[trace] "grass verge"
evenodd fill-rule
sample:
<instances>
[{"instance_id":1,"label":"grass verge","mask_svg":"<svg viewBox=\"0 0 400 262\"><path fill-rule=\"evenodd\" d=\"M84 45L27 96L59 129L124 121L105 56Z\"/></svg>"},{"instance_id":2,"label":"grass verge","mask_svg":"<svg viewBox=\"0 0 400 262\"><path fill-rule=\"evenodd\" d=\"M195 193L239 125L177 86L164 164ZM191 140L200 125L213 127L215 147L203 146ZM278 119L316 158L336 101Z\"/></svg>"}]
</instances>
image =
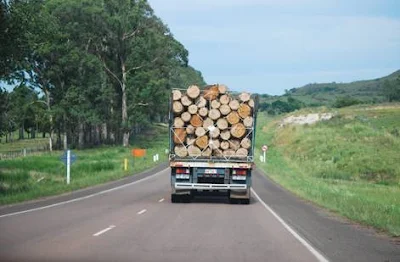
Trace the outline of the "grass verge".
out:
<instances>
[{"instance_id":1,"label":"grass verge","mask_svg":"<svg viewBox=\"0 0 400 262\"><path fill-rule=\"evenodd\" d=\"M332 120L307 126L293 126L279 127L280 118L271 118L265 115L260 115L259 119L257 143L259 148L264 143L268 144L270 149L267 154L267 163L258 162L258 166L262 168L272 179L304 199L310 200L343 216L364 225L372 226L393 236L400 236L400 156L398 152L400 145L399 129L400 107L390 108L355 107L339 110Z\"/></svg>"},{"instance_id":2,"label":"grass verge","mask_svg":"<svg viewBox=\"0 0 400 262\"><path fill-rule=\"evenodd\" d=\"M67 192L119 179L148 169L167 159L165 152L168 143L167 136L167 129L158 127L152 133L137 138L137 142L129 148L117 147L102 147L94 149L82 150L73 150L73 153L77 155L77 161L71 165L71 181L70 185L66 185L66 166L60 161L61 151L34 156L10 160L4 160L0 161L0 205L9 204ZM147 148L146 157L133 159L131 152L132 147L138 147ZM123 166L125 157L129 160L129 166L128 171L124 171ZM158 153L160 157L160 162L153 163L153 155Z\"/></svg>"}]
</instances>

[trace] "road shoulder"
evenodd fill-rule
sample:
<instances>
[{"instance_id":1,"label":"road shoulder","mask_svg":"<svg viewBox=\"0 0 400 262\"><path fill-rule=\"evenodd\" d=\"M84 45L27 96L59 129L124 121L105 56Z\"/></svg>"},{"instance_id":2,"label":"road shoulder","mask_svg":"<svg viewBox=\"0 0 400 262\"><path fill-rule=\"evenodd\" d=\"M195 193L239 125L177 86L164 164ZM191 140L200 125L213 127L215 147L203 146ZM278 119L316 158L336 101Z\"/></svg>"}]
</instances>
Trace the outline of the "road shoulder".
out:
<instances>
[{"instance_id":1,"label":"road shoulder","mask_svg":"<svg viewBox=\"0 0 400 262\"><path fill-rule=\"evenodd\" d=\"M92 195L98 193L102 191L108 190L143 179L161 171L168 167L168 163L163 163L148 170L117 180L98 185L74 191L60 195L43 198L38 199L15 204L7 205L0 206L0 216L12 213L21 212L25 210L35 209L56 204L62 202L71 201L75 199L81 198Z\"/></svg>"},{"instance_id":2,"label":"road shoulder","mask_svg":"<svg viewBox=\"0 0 400 262\"><path fill-rule=\"evenodd\" d=\"M260 170L255 170L253 178L253 187L262 200L267 204L288 224L300 235L304 238L314 247L319 250L331 261L350 261L368 261L400 261L400 245L397 245L387 237L379 237L374 230L359 227L340 218L321 208L300 199L270 179Z\"/></svg>"}]
</instances>

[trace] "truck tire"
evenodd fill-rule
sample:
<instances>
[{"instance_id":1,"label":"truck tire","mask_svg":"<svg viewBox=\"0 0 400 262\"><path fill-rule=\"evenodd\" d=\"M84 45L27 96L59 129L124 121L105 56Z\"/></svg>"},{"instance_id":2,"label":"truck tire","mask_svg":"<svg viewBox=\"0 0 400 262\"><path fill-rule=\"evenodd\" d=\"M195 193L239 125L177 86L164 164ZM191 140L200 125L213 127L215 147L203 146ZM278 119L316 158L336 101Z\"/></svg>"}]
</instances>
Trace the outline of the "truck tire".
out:
<instances>
[{"instance_id":1,"label":"truck tire","mask_svg":"<svg viewBox=\"0 0 400 262\"><path fill-rule=\"evenodd\" d=\"M174 203L179 203L181 201L181 197L180 196L175 194L171 194L171 202Z\"/></svg>"},{"instance_id":2,"label":"truck tire","mask_svg":"<svg viewBox=\"0 0 400 262\"><path fill-rule=\"evenodd\" d=\"M249 205L250 203L250 199L242 199L240 200L242 204Z\"/></svg>"}]
</instances>

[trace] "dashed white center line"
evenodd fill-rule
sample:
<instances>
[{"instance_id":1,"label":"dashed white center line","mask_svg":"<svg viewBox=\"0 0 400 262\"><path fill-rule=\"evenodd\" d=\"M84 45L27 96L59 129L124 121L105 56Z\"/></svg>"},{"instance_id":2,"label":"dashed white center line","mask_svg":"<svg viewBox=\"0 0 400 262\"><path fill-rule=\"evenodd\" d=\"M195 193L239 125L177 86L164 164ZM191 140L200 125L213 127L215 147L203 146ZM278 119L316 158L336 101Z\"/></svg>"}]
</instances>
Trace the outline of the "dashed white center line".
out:
<instances>
[{"instance_id":1,"label":"dashed white center line","mask_svg":"<svg viewBox=\"0 0 400 262\"><path fill-rule=\"evenodd\" d=\"M161 202L160 203L164 201L164 198L161 199L157 202Z\"/></svg>"},{"instance_id":2,"label":"dashed white center line","mask_svg":"<svg viewBox=\"0 0 400 262\"><path fill-rule=\"evenodd\" d=\"M144 209L139 212L136 214L140 215L146 212L148 210Z\"/></svg>"},{"instance_id":3,"label":"dashed white center line","mask_svg":"<svg viewBox=\"0 0 400 262\"><path fill-rule=\"evenodd\" d=\"M102 234L103 234L108 231L116 227L117 226L113 225L109 226L109 227L98 232L92 235L96 237L101 235Z\"/></svg>"}]
</instances>

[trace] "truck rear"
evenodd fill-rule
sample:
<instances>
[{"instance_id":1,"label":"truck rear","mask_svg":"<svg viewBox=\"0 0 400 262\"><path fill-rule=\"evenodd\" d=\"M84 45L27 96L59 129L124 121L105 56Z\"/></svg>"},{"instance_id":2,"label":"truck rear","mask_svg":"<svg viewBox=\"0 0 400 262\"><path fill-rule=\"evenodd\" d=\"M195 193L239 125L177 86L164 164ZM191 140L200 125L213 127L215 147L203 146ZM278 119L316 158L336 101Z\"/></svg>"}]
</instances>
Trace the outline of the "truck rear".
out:
<instances>
[{"instance_id":1,"label":"truck rear","mask_svg":"<svg viewBox=\"0 0 400 262\"><path fill-rule=\"evenodd\" d=\"M250 203L250 193L252 182L252 171L254 163L254 152L255 132L258 98L246 92L239 94L230 93L225 85L210 85L201 89L194 85L185 90L172 90L170 102L169 120L170 124L170 153L169 157L171 170L171 202L189 202L197 192L219 192L227 195L231 202L238 202L246 204Z\"/></svg>"}]
</instances>

